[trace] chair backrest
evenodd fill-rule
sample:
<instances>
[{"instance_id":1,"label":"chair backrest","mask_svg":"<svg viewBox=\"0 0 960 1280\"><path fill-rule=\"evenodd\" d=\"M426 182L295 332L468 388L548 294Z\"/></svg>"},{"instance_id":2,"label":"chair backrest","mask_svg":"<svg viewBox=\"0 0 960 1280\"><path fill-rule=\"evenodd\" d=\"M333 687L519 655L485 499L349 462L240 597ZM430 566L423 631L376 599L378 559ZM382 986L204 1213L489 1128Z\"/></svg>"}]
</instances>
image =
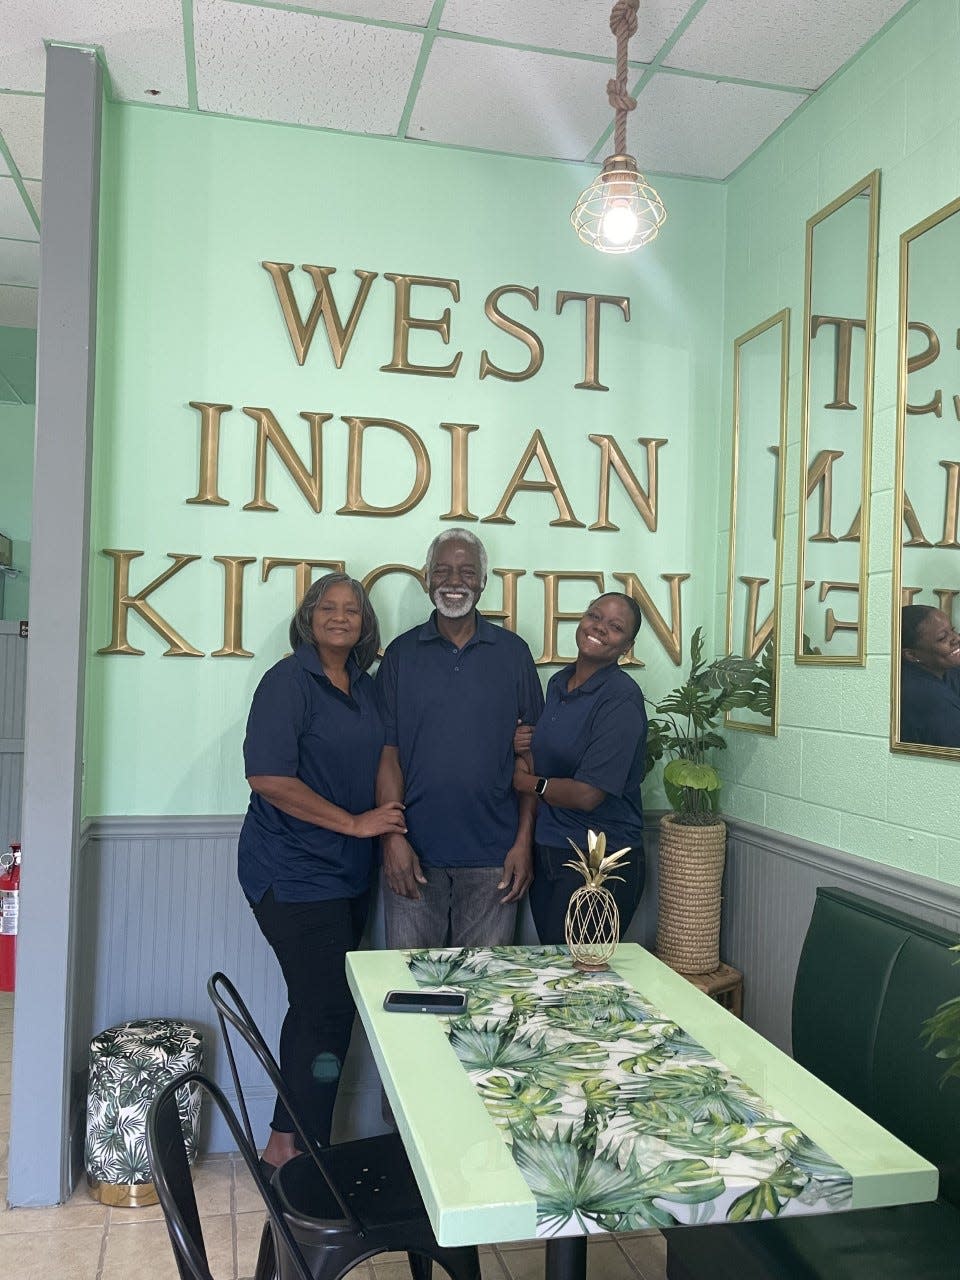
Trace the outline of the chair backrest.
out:
<instances>
[{"instance_id":1,"label":"chair backrest","mask_svg":"<svg viewBox=\"0 0 960 1280\"><path fill-rule=\"evenodd\" d=\"M960 968L951 949L958 938L945 930L874 901L836 888L818 888L816 903L799 962L793 997L793 1051L799 1062L941 1170L941 1195L960 1206L960 1081L940 1082L947 1063L925 1044L922 1025L942 1003L960 994Z\"/></svg>"},{"instance_id":2,"label":"chair backrest","mask_svg":"<svg viewBox=\"0 0 960 1280\"><path fill-rule=\"evenodd\" d=\"M232 1026L252 1051L266 1073L292 1120L305 1152L311 1155L346 1224L359 1230L359 1223L326 1168L322 1148L314 1136L306 1132L277 1064L248 1008L234 985L226 975L218 970L208 979L207 990L218 1016L248 1145L256 1148L228 1028Z\"/></svg>"},{"instance_id":3,"label":"chair backrest","mask_svg":"<svg viewBox=\"0 0 960 1280\"><path fill-rule=\"evenodd\" d=\"M198 1071L190 1071L173 1078L159 1091L149 1108L146 1124L146 1144L153 1177L182 1280L213 1280L209 1267L181 1122L178 1094L185 1088L201 1088L219 1111L227 1125L263 1200L280 1246L285 1250L299 1280L312 1280L311 1273L285 1219L276 1195L261 1174L257 1154L248 1142L238 1119L218 1086Z\"/></svg>"}]
</instances>

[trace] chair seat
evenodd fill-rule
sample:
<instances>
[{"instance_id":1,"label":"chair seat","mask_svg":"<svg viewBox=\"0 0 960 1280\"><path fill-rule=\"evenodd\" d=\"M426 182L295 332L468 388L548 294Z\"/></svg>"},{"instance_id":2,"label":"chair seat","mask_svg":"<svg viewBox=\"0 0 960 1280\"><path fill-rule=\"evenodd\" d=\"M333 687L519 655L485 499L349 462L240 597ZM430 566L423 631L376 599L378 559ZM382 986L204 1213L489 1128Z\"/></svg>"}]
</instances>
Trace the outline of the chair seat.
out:
<instances>
[{"instance_id":1,"label":"chair seat","mask_svg":"<svg viewBox=\"0 0 960 1280\"><path fill-rule=\"evenodd\" d=\"M667 1280L921 1280L957 1280L960 1275L960 1210L944 1200L929 1203L840 1213L821 1216L803 1216L759 1223L674 1229L667 1232Z\"/></svg>"},{"instance_id":2,"label":"chair seat","mask_svg":"<svg viewBox=\"0 0 960 1280\"><path fill-rule=\"evenodd\" d=\"M364 1230L377 1231L397 1224L425 1219L425 1209L399 1134L393 1133L330 1146L324 1150L324 1161L332 1178ZM307 1220L315 1231L322 1222L328 1222L331 1233L342 1229L342 1216L313 1159L303 1154L282 1166L273 1181L287 1214Z\"/></svg>"}]
</instances>

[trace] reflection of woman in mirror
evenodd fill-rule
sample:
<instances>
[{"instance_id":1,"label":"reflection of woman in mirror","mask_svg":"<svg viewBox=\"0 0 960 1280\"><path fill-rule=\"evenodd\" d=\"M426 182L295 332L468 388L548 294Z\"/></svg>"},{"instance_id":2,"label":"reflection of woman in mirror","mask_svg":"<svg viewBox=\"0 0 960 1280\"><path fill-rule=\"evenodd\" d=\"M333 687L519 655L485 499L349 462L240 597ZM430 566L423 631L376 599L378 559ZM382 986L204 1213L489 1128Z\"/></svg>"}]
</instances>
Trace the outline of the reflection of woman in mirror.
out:
<instances>
[{"instance_id":1,"label":"reflection of woman in mirror","mask_svg":"<svg viewBox=\"0 0 960 1280\"><path fill-rule=\"evenodd\" d=\"M954 748L960 748L960 637L945 613L930 606L910 605L902 608L901 628L900 741Z\"/></svg>"}]
</instances>

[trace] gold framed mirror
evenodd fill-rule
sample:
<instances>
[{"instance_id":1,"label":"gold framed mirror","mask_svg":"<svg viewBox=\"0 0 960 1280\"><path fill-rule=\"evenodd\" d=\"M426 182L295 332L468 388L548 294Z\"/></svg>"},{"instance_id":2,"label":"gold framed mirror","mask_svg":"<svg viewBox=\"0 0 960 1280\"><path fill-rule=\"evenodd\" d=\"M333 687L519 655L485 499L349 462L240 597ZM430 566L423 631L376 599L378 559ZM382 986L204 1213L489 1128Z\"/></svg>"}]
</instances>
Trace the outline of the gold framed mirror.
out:
<instances>
[{"instance_id":1,"label":"gold framed mirror","mask_svg":"<svg viewBox=\"0 0 960 1280\"><path fill-rule=\"evenodd\" d=\"M895 751L960 759L960 637L954 629L960 619L960 397L960 334L956 302L960 289L960 197L905 232L900 238L900 286L895 493L891 683L891 748Z\"/></svg>"},{"instance_id":2,"label":"gold framed mirror","mask_svg":"<svg viewBox=\"0 0 960 1280\"><path fill-rule=\"evenodd\" d=\"M734 340L733 381L733 426L728 566L726 650L757 659L770 676L769 713L738 708L724 714L724 727L768 734L777 733L777 674L779 667L779 611L782 557L782 537L789 366L789 311L784 309Z\"/></svg>"},{"instance_id":3,"label":"gold framed mirror","mask_svg":"<svg viewBox=\"0 0 960 1280\"><path fill-rule=\"evenodd\" d=\"M877 169L807 220L806 245L795 661L802 664L864 665L866 649L867 579L877 260L879 173Z\"/></svg>"}]
</instances>

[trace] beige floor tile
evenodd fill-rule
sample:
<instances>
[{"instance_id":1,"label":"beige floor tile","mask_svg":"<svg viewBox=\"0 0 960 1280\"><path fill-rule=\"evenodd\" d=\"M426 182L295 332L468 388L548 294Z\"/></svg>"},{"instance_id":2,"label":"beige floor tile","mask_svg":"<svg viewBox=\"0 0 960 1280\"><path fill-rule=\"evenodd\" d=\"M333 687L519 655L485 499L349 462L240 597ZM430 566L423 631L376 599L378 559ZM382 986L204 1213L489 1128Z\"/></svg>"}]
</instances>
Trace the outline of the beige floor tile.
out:
<instances>
[{"instance_id":1,"label":"beige floor tile","mask_svg":"<svg viewBox=\"0 0 960 1280\"><path fill-rule=\"evenodd\" d=\"M228 1214L232 1211L231 1195L232 1179L232 1169L230 1156L203 1157L194 1167L193 1176L195 1193L201 1217ZM163 1220L163 1211L159 1204L113 1210L112 1227L122 1227Z\"/></svg>"},{"instance_id":2,"label":"beige floor tile","mask_svg":"<svg viewBox=\"0 0 960 1280\"><path fill-rule=\"evenodd\" d=\"M235 1211L240 1214L263 1211L263 1200L242 1158L238 1157L234 1162L234 1198Z\"/></svg>"},{"instance_id":3,"label":"beige floor tile","mask_svg":"<svg viewBox=\"0 0 960 1280\"><path fill-rule=\"evenodd\" d=\"M107 1220L108 1210L89 1196L85 1186L81 1184L74 1192L70 1200L64 1205L41 1208L5 1208L0 1211L0 1236L13 1233L48 1233L95 1227L102 1229ZM3 1205L6 1200L4 1187Z\"/></svg>"},{"instance_id":4,"label":"beige floor tile","mask_svg":"<svg viewBox=\"0 0 960 1280\"><path fill-rule=\"evenodd\" d=\"M0 1275L7 1280L49 1280L52 1276L60 1280L90 1280L97 1275L103 1233L100 1228L87 1227L76 1230L61 1231L53 1230L41 1234L34 1232L5 1236L0 1247Z\"/></svg>"},{"instance_id":5,"label":"beige floor tile","mask_svg":"<svg viewBox=\"0 0 960 1280\"><path fill-rule=\"evenodd\" d=\"M264 1212L238 1212L235 1217L236 1251L239 1274L243 1276L253 1276L256 1266L263 1229L266 1219Z\"/></svg>"},{"instance_id":6,"label":"beige floor tile","mask_svg":"<svg viewBox=\"0 0 960 1280\"><path fill-rule=\"evenodd\" d=\"M519 1244L506 1244L496 1247L510 1280L543 1280L545 1246L539 1242L527 1242Z\"/></svg>"},{"instance_id":7,"label":"beige floor tile","mask_svg":"<svg viewBox=\"0 0 960 1280\"><path fill-rule=\"evenodd\" d=\"M637 1272L625 1253L621 1251L616 1241L612 1240L592 1240L588 1243L587 1260L587 1280L637 1280Z\"/></svg>"},{"instance_id":8,"label":"beige floor tile","mask_svg":"<svg viewBox=\"0 0 960 1280\"><path fill-rule=\"evenodd\" d=\"M5 1061L0 1061L0 1093L5 1094L9 1094L11 1089L11 1077L12 1069L11 1062L9 1059Z\"/></svg>"},{"instance_id":9,"label":"beige floor tile","mask_svg":"<svg viewBox=\"0 0 960 1280\"><path fill-rule=\"evenodd\" d=\"M496 1250L491 1246L481 1246L479 1250L482 1280L509 1280L509 1275Z\"/></svg>"},{"instance_id":10,"label":"beige floor tile","mask_svg":"<svg viewBox=\"0 0 960 1280\"><path fill-rule=\"evenodd\" d=\"M179 1280L174 1255L164 1222L143 1222L118 1230L110 1229L106 1242L102 1274L102 1280L132 1280L136 1277L147 1277L151 1280ZM229 1214L203 1220L203 1232L211 1273L219 1278L235 1275L232 1220Z\"/></svg>"},{"instance_id":11,"label":"beige floor tile","mask_svg":"<svg viewBox=\"0 0 960 1280\"><path fill-rule=\"evenodd\" d=\"M666 1272L666 1241L660 1232L623 1235L617 1238L621 1246L634 1265L638 1269L644 1280L665 1280Z\"/></svg>"}]
</instances>

